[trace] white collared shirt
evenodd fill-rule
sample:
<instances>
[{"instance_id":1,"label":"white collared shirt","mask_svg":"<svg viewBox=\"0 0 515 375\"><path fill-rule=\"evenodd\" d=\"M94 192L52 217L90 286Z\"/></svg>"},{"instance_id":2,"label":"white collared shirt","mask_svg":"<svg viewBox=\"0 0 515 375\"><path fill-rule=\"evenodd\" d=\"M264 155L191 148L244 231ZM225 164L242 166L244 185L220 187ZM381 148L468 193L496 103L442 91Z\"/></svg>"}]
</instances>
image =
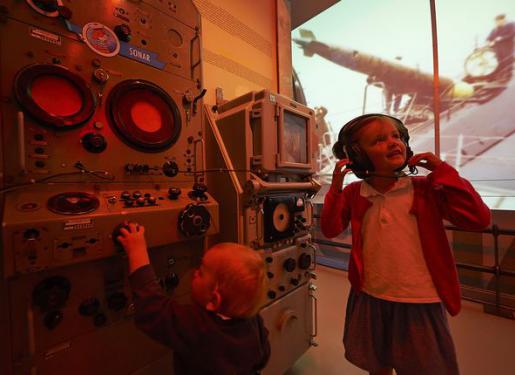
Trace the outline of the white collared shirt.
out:
<instances>
[{"instance_id":1,"label":"white collared shirt","mask_svg":"<svg viewBox=\"0 0 515 375\"><path fill-rule=\"evenodd\" d=\"M419 235L416 218L409 212L412 206L414 193L411 178L401 177L390 190L383 194L377 191L365 181L361 184L360 195L368 199L372 204L365 214L362 227L363 249L364 279L363 291L375 297L390 301L416 303L424 303L439 302L440 300L425 261Z\"/></svg>"}]
</instances>

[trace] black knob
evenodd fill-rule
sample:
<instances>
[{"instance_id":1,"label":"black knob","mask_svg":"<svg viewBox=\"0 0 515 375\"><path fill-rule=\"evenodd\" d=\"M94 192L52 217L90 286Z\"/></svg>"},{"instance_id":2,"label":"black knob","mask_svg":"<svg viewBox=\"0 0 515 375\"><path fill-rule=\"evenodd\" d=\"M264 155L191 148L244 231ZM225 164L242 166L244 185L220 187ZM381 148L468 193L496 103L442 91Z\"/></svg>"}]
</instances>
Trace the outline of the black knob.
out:
<instances>
[{"instance_id":1,"label":"black knob","mask_svg":"<svg viewBox=\"0 0 515 375\"><path fill-rule=\"evenodd\" d=\"M168 191L168 196L169 198L174 200L178 199L178 197L181 193L181 189L179 188L169 188Z\"/></svg>"},{"instance_id":2,"label":"black knob","mask_svg":"<svg viewBox=\"0 0 515 375\"><path fill-rule=\"evenodd\" d=\"M175 272L171 272L165 277L164 282L164 283L166 290L170 290L175 288L179 285L179 281L180 281L179 277Z\"/></svg>"},{"instance_id":3,"label":"black knob","mask_svg":"<svg viewBox=\"0 0 515 375\"><path fill-rule=\"evenodd\" d=\"M145 198L143 197L138 197L136 201L137 205L142 206L145 204Z\"/></svg>"},{"instance_id":4,"label":"black knob","mask_svg":"<svg viewBox=\"0 0 515 375\"><path fill-rule=\"evenodd\" d=\"M125 201L125 205L128 207L130 207L134 205L134 200L132 199L126 199Z\"/></svg>"},{"instance_id":5,"label":"black knob","mask_svg":"<svg viewBox=\"0 0 515 375\"><path fill-rule=\"evenodd\" d=\"M97 327L103 326L106 324L107 320L107 318L104 313L99 313L95 315L93 319L94 325Z\"/></svg>"},{"instance_id":6,"label":"black knob","mask_svg":"<svg viewBox=\"0 0 515 375\"><path fill-rule=\"evenodd\" d=\"M53 12L58 10L58 4L57 0L35 0L33 5L35 5L42 10L48 12Z\"/></svg>"},{"instance_id":7,"label":"black knob","mask_svg":"<svg viewBox=\"0 0 515 375\"><path fill-rule=\"evenodd\" d=\"M276 292L272 290L269 290L267 293L268 298L271 299L275 299L276 297Z\"/></svg>"},{"instance_id":8,"label":"black knob","mask_svg":"<svg viewBox=\"0 0 515 375\"><path fill-rule=\"evenodd\" d=\"M127 304L128 299L126 295L122 292L116 292L112 294L107 298L108 308L114 311L119 311L124 308Z\"/></svg>"},{"instance_id":9,"label":"black knob","mask_svg":"<svg viewBox=\"0 0 515 375\"><path fill-rule=\"evenodd\" d=\"M121 199L125 200L130 198L131 196L129 192L127 191L123 191L121 194Z\"/></svg>"},{"instance_id":10,"label":"black knob","mask_svg":"<svg viewBox=\"0 0 515 375\"><path fill-rule=\"evenodd\" d=\"M98 311L100 306L100 301L96 298L90 298L85 300L80 304L79 309L79 314L83 316L91 316L96 315Z\"/></svg>"},{"instance_id":11,"label":"black knob","mask_svg":"<svg viewBox=\"0 0 515 375\"><path fill-rule=\"evenodd\" d=\"M266 257L265 261L270 264L271 263L273 262L273 257Z\"/></svg>"},{"instance_id":12,"label":"black knob","mask_svg":"<svg viewBox=\"0 0 515 375\"><path fill-rule=\"evenodd\" d=\"M147 198L148 203L151 205L157 204L156 203L156 198L153 196L151 196Z\"/></svg>"},{"instance_id":13,"label":"black knob","mask_svg":"<svg viewBox=\"0 0 515 375\"><path fill-rule=\"evenodd\" d=\"M32 296L34 305L38 306L43 312L46 312L60 309L68 299L71 287L70 283L68 279L60 276L53 276L42 281L34 288Z\"/></svg>"},{"instance_id":14,"label":"black knob","mask_svg":"<svg viewBox=\"0 0 515 375\"><path fill-rule=\"evenodd\" d=\"M117 25L114 27L114 31L117 36L121 41L125 42L129 42L131 39L131 30L129 26L125 24L119 24L121 25Z\"/></svg>"},{"instance_id":15,"label":"black knob","mask_svg":"<svg viewBox=\"0 0 515 375\"><path fill-rule=\"evenodd\" d=\"M179 168L176 162L172 161L167 161L163 164L162 169L164 174L169 177L174 177L178 174L179 170Z\"/></svg>"},{"instance_id":16,"label":"black knob","mask_svg":"<svg viewBox=\"0 0 515 375\"><path fill-rule=\"evenodd\" d=\"M102 85L106 83L109 79L110 78L109 74L106 70L101 68L98 68L94 70L93 75L93 79L98 83Z\"/></svg>"},{"instance_id":17,"label":"black knob","mask_svg":"<svg viewBox=\"0 0 515 375\"><path fill-rule=\"evenodd\" d=\"M294 278L293 277L290 281L291 284L295 286L297 286L299 284L299 280Z\"/></svg>"},{"instance_id":18,"label":"black knob","mask_svg":"<svg viewBox=\"0 0 515 375\"><path fill-rule=\"evenodd\" d=\"M306 270L307 269L311 266L311 255L307 254L308 253L305 253L301 254L298 260L299 268Z\"/></svg>"},{"instance_id":19,"label":"black knob","mask_svg":"<svg viewBox=\"0 0 515 375\"><path fill-rule=\"evenodd\" d=\"M204 194L206 193L208 189L206 184L202 183L195 183L192 188L192 192L191 193L194 198L208 199L206 198L208 197Z\"/></svg>"},{"instance_id":20,"label":"black knob","mask_svg":"<svg viewBox=\"0 0 515 375\"><path fill-rule=\"evenodd\" d=\"M281 285L279 287L278 285L278 289L280 292L284 292L286 290L285 286Z\"/></svg>"},{"instance_id":21,"label":"black knob","mask_svg":"<svg viewBox=\"0 0 515 375\"><path fill-rule=\"evenodd\" d=\"M25 240L33 240L37 239L40 235L39 230L32 228L24 231L23 236Z\"/></svg>"},{"instance_id":22,"label":"black knob","mask_svg":"<svg viewBox=\"0 0 515 375\"><path fill-rule=\"evenodd\" d=\"M91 133L91 132L84 135L81 140L83 147L88 151L94 153L99 153L105 150L107 146L107 143L103 135L96 133Z\"/></svg>"},{"instance_id":23,"label":"black knob","mask_svg":"<svg viewBox=\"0 0 515 375\"><path fill-rule=\"evenodd\" d=\"M140 198L142 195L143 194L139 191L135 191L133 194L133 198L136 199Z\"/></svg>"},{"instance_id":24,"label":"black knob","mask_svg":"<svg viewBox=\"0 0 515 375\"><path fill-rule=\"evenodd\" d=\"M63 318L63 313L60 311L52 311L45 314L44 320L44 324L49 330L53 330L55 328L59 325Z\"/></svg>"},{"instance_id":25,"label":"black knob","mask_svg":"<svg viewBox=\"0 0 515 375\"><path fill-rule=\"evenodd\" d=\"M126 164L124 168L126 172L130 174L134 172L135 168L135 165L131 163L127 163L129 164Z\"/></svg>"},{"instance_id":26,"label":"black knob","mask_svg":"<svg viewBox=\"0 0 515 375\"><path fill-rule=\"evenodd\" d=\"M209 212L203 205L195 204L189 204L183 209L179 215L178 224L179 229L186 237L203 235L209 229L211 216Z\"/></svg>"},{"instance_id":27,"label":"black knob","mask_svg":"<svg viewBox=\"0 0 515 375\"><path fill-rule=\"evenodd\" d=\"M272 272L267 272L267 277L271 279L275 276L274 275Z\"/></svg>"},{"instance_id":28,"label":"black knob","mask_svg":"<svg viewBox=\"0 0 515 375\"><path fill-rule=\"evenodd\" d=\"M290 272L294 271L296 267L296 263L295 259L291 258L289 258L285 260L283 264L284 269L288 272Z\"/></svg>"}]
</instances>

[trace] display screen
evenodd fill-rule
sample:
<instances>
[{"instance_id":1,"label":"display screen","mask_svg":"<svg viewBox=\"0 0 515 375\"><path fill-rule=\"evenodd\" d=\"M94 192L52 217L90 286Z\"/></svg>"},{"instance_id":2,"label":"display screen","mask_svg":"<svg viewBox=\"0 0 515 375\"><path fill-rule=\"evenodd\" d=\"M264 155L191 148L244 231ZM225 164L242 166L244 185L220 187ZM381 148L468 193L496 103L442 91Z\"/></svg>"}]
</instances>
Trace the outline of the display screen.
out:
<instances>
[{"instance_id":1,"label":"display screen","mask_svg":"<svg viewBox=\"0 0 515 375\"><path fill-rule=\"evenodd\" d=\"M283 162L307 164L308 162L308 156L307 149L308 119L304 117L285 110L283 117L282 149L281 158Z\"/></svg>"}]
</instances>

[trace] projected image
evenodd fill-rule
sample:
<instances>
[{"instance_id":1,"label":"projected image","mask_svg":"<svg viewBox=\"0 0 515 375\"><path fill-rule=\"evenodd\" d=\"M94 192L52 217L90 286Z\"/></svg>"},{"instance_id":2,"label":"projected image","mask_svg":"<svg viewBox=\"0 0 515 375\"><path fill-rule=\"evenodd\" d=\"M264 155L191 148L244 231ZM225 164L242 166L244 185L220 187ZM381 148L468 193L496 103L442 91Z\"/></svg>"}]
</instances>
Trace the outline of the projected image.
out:
<instances>
[{"instance_id":1,"label":"projected image","mask_svg":"<svg viewBox=\"0 0 515 375\"><path fill-rule=\"evenodd\" d=\"M282 153L282 162L300 163L305 164L308 162L307 157L307 145L306 141L307 137L307 119L284 110L283 134Z\"/></svg>"},{"instance_id":2,"label":"projected image","mask_svg":"<svg viewBox=\"0 0 515 375\"><path fill-rule=\"evenodd\" d=\"M308 105L317 109L318 129L323 129L317 151L319 177L324 184L330 183L335 160L330 149L341 126L353 117L366 113L378 112L393 115L404 121L410 132L410 144L415 152L434 151L435 139L433 100L433 51L429 2L416 2L405 0L382 2L367 0L353 0L338 3L292 32L293 64L304 91ZM457 0L450 2L437 2L437 15L440 113L440 157L458 170L460 174L471 181L491 208L515 209L515 153L515 107L512 102L515 95L514 65L515 3L511 0L474 1Z\"/></svg>"}]
</instances>

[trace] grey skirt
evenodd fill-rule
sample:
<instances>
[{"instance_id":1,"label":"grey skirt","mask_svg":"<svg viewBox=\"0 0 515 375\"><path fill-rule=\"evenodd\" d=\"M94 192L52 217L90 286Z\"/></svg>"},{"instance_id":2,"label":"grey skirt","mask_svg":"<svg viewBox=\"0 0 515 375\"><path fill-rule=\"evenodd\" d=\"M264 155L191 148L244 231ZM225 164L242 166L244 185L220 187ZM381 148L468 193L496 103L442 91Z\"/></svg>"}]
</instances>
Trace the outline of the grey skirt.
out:
<instances>
[{"instance_id":1,"label":"grey skirt","mask_svg":"<svg viewBox=\"0 0 515 375\"><path fill-rule=\"evenodd\" d=\"M442 303L404 303L387 301L373 297L363 292L357 293L351 289L348 299L343 340L345 349L345 356L353 364L369 372L374 372L384 368L395 368L397 375L455 375L459 374L455 350L449 327L445 310Z\"/></svg>"}]
</instances>

